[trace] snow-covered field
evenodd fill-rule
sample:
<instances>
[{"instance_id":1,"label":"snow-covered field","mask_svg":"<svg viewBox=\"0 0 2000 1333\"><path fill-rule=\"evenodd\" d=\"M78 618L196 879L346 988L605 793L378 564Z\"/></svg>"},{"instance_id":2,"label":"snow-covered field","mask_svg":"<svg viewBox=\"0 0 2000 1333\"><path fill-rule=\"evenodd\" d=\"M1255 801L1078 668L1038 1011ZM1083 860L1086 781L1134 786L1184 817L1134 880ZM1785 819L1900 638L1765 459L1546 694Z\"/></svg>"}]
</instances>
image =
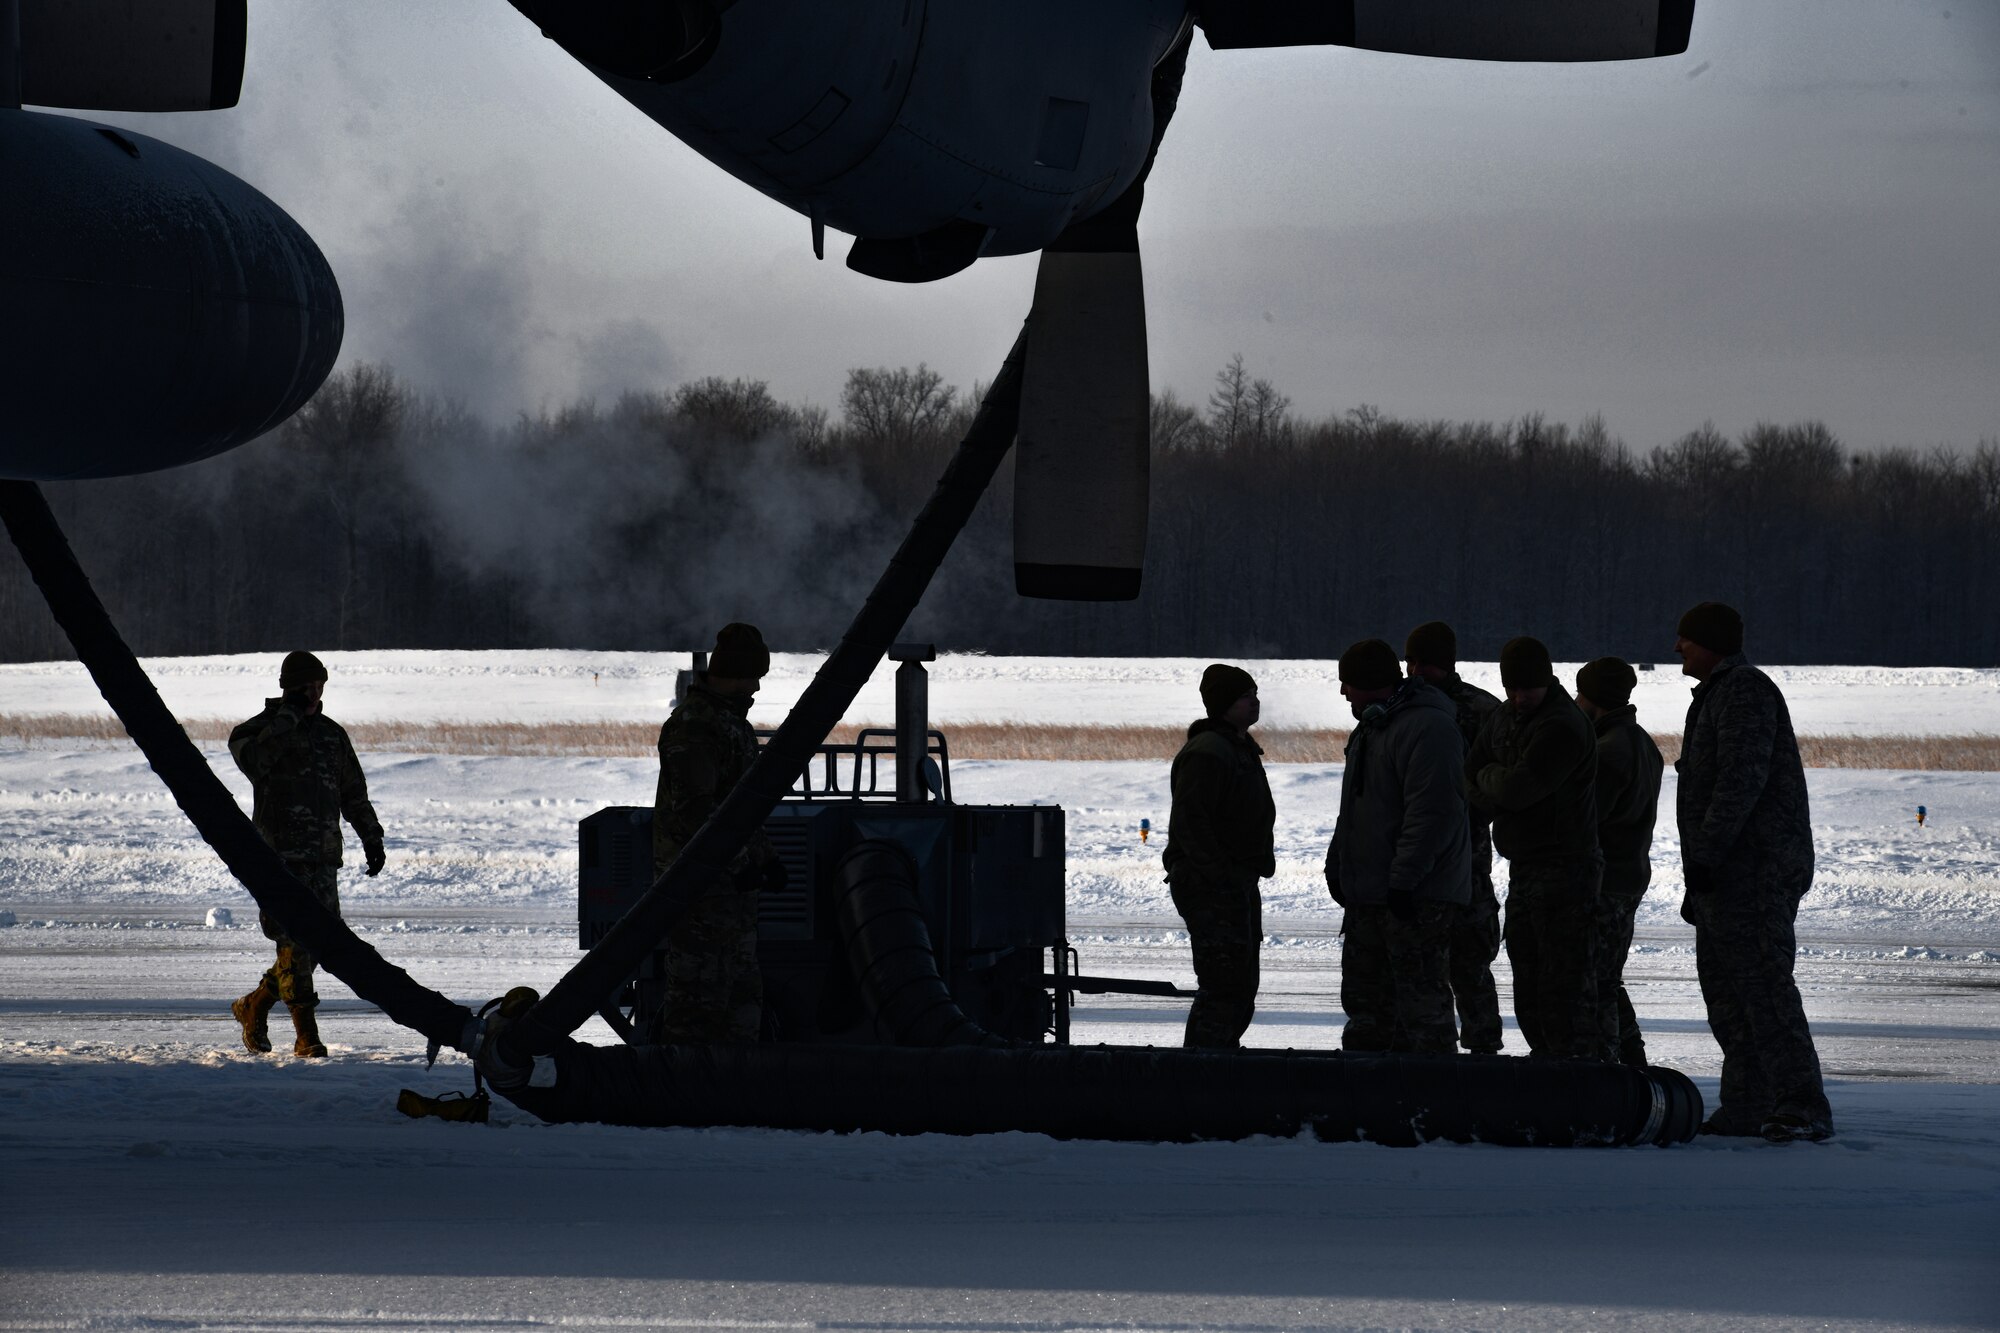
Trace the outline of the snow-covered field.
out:
<instances>
[{"instance_id":1,"label":"snow-covered field","mask_svg":"<svg viewBox=\"0 0 2000 1333\"><path fill-rule=\"evenodd\" d=\"M392 1109L397 1089L469 1086L455 1056L426 1073L420 1044L327 979L322 1023L334 1060L251 1059L236 1046L226 1001L250 987L267 956L248 898L215 864L141 761L119 748L0 748L0 983L0 1327L434 1329L744 1326L933 1329L1220 1328L2000 1327L2000 773L1811 772L1820 875L1801 917L1800 981L1830 1079L1840 1137L1820 1146L1703 1141L1671 1150L1541 1152L1435 1145L1416 1150L1280 1141L1184 1146L1065 1144L1020 1134L980 1140L542 1126L499 1103L491 1128L406 1121ZM422 981L465 1001L555 980L574 959L575 821L600 805L649 801L655 772L646 760L364 755L392 854L382 878L345 873L341 892L357 930ZM1070 933L1090 973L1192 980L1184 944L1138 820L1166 821L1164 764L991 762L955 766L959 800L1062 803L1070 824ZM336 718L569 720L656 715L679 658L527 653L330 655ZM1339 766L1276 766L1281 869L1267 896L1266 976L1252 1045L1338 1044L1339 925L1317 871L1338 796ZM953 658L938 665L933 708L944 720L1156 721L1184 716L1200 664ZM2000 733L2000 673L1795 670L1782 674L1802 730ZM1693 1074L1712 1099L1718 1056L1701 1015L1669 816L1628 977L1655 1059ZM245 716L270 687L276 656L153 663L170 704L193 716ZM1340 723L1328 664L1255 663L1272 722ZM1182 1010L1172 1002L1106 998L1077 1011L1077 1041L1176 1042ZM100 708L76 667L0 667L0 713ZM1670 731L1686 687L1663 668L1640 702ZM758 714L774 721L810 662L784 658ZM856 716L889 715L886 676ZM210 907L234 909L234 926L205 926ZM248 797L219 746L209 758Z\"/></svg>"},{"instance_id":2,"label":"snow-covered field","mask_svg":"<svg viewBox=\"0 0 2000 1333\"><path fill-rule=\"evenodd\" d=\"M676 669L688 664L688 653L601 653L548 650L515 652L377 651L320 654L329 667L328 713L351 721L561 721L658 719L670 705ZM1200 715L1196 684L1208 659L1031 658L952 654L931 664L931 714L944 722L1039 722L1065 725L1174 724ZM2000 669L1831 667L1767 667L1784 689L1800 733L1870 735L2000 735ZM280 653L151 660L145 663L167 703L182 717L245 717L275 690ZM1351 724L1332 660L1242 660L1259 682L1266 726L1344 728ZM0 713L107 712L83 668L72 662L0 665ZM1662 645L1663 660L1642 674L1633 700L1650 730L1679 732L1691 686ZM779 721L824 659L818 654L777 653L753 717L763 726ZM893 664L882 666L846 718L854 724L893 721ZM1464 662L1465 678L1499 693L1497 664ZM1557 663L1559 678L1572 683L1579 663Z\"/></svg>"}]
</instances>

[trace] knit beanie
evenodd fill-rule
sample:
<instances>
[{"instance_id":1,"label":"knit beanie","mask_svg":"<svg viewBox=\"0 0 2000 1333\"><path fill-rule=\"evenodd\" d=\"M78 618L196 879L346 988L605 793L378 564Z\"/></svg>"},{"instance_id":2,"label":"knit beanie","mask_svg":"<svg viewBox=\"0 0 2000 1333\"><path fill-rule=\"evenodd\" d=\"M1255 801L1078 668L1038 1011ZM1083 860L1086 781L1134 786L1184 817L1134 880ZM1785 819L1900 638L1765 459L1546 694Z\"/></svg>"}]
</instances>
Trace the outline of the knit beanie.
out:
<instances>
[{"instance_id":1,"label":"knit beanie","mask_svg":"<svg viewBox=\"0 0 2000 1333\"><path fill-rule=\"evenodd\" d=\"M1554 685L1555 681L1549 650L1538 640L1527 635L1510 639L1503 647L1500 656L1500 671L1503 688L1528 690Z\"/></svg>"},{"instance_id":2,"label":"knit beanie","mask_svg":"<svg viewBox=\"0 0 2000 1333\"><path fill-rule=\"evenodd\" d=\"M1455 633L1450 625L1441 621L1431 621L1411 631L1406 642L1405 659L1420 662L1424 665L1446 670L1455 669L1457 657L1457 643Z\"/></svg>"},{"instance_id":3,"label":"knit beanie","mask_svg":"<svg viewBox=\"0 0 2000 1333\"><path fill-rule=\"evenodd\" d=\"M1577 693L1601 708L1615 710L1626 706L1637 683L1637 674L1627 662L1614 657L1601 657L1584 665L1577 674Z\"/></svg>"},{"instance_id":4,"label":"knit beanie","mask_svg":"<svg viewBox=\"0 0 2000 1333\"><path fill-rule=\"evenodd\" d=\"M1395 687L1402 679L1401 664L1392 646L1379 638L1360 641L1349 647L1339 659L1339 678L1342 683L1358 690L1373 690Z\"/></svg>"},{"instance_id":5,"label":"knit beanie","mask_svg":"<svg viewBox=\"0 0 2000 1333\"><path fill-rule=\"evenodd\" d=\"M281 665L279 680L281 690L316 682L325 682L328 678L328 672L320 660L309 651L294 651L287 654Z\"/></svg>"},{"instance_id":6,"label":"knit beanie","mask_svg":"<svg viewBox=\"0 0 2000 1333\"><path fill-rule=\"evenodd\" d=\"M738 622L725 625L718 631L715 645L709 656L707 670L709 675L732 679L759 679L769 673L771 656L756 626Z\"/></svg>"},{"instance_id":7,"label":"knit beanie","mask_svg":"<svg viewBox=\"0 0 2000 1333\"><path fill-rule=\"evenodd\" d=\"M1257 689L1255 679L1246 671L1232 665L1217 663L1206 667L1200 682L1199 690L1206 713L1212 717L1219 717L1244 696Z\"/></svg>"},{"instance_id":8,"label":"knit beanie","mask_svg":"<svg viewBox=\"0 0 2000 1333\"><path fill-rule=\"evenodd\" d=\"M1723 603L1710 601L1699 604L1687 611L1680 620L1677 631L1680 636L1724 657L1733 656L1743 651L1743 619L1737 610Z\"/></svg>"}]
</instances>

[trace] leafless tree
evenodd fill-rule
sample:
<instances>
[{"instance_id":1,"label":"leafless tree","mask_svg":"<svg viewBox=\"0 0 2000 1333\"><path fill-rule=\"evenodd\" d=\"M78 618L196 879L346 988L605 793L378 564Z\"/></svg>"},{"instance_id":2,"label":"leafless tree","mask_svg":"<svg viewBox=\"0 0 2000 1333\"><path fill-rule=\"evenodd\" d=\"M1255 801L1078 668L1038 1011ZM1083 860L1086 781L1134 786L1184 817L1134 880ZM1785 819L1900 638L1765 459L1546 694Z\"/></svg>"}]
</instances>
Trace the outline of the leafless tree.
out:
<instances>
[{"instance_id":1,"label":"leafless tree","mask_svg":"<svg viewBox=\"0 0 2000 1333\"><path fill-rule=\"evenodd\" d=\"M1150 438L1154 449L1163 453L1202 447L1207 441L1206 430L1199 414L1193 407L1181 401L1172 389L1168 388L1151 396L1149 416Z\"/></svg>"},{"instance_id":2,"label":"leafless tree","mask_svg":"<svg viewBox=\"0 0 2000 1333\"><path fill-rule=\"evenodd\" d=\"M1251 378L1245 368L1243 355L1237 351L1215 377L1215 387L1208 397L1208 421L1210 434L1217 446L1226 449L1234 447L1243 436L1250 414Z\"/></svg>"}]
</instances>

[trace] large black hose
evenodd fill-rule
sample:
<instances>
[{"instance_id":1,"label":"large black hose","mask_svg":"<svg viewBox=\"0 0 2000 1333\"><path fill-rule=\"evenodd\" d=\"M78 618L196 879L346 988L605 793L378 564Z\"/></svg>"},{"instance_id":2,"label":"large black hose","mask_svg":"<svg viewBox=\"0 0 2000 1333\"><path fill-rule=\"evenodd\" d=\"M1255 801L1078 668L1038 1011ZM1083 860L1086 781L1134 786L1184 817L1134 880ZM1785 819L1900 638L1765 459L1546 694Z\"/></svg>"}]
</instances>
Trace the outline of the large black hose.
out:
<instances>
[{"instance_id":1,"label":"large black hose","mask_svg":"<svg viewBox=\"0 0 2000 1333\"><path fill-rule=\"evenodd\" d=\"M898 1045L928 1047L955 1045L1005 1046L1010 1044L967 1017L939 973L928 926L917 897L915 868L899 846L881 839L860 842L844 856L837 870L838 891L835 913L847 960L871 1013L887 1028Z\"/></svg>"},{"instance_id":2,"label":"large black hose","mask_svg":"<svg viewBox=\"0 0 2000 1333\"><path fill-rule=\"evenodd\" d=\"M1322 1140L1408 1145L1437 1140L1517 1146L1664 1145L1692 1139L1702 1115L1701 1096L1684 1074L1661 1068L1517 1058L1188 1051L1176 1048L950 1046L932 1049L814 1045L595 1047L566 1040L554 1055L554 1086L497 1089L541 1119L651 1126L760 1126L817 1131L975 1134L1025 1130L1059 1138L1155 1141L1233 1140L1256 1135L1292 1136L1307 1128Z\"/></svg>"},{"instance_id":3,"label":"large black hose","mask_svg":"<svg viewBox=\"0 0 2000 1333\"><path fill-rule=\"evenodd\" d=\"M299 883L257 831L170 712L104 610L38 487L30 481L0 481L0 516L54 615L110 706L196 828L259 905L360 998L437 1043L470 1051L472 1012L420 984L381 957Z\"/></svg>"},{"instance_id":4,"label":"large black hose","mask_svg":"<svg viewBox=\"0 0 2000 1333\"><path fill-rule=\"evenodd\" d=\"M1018 421L1024 334L1015 343L933 493L841 641L749 769L666 870L618 923L526 1014L512 1024L492 1055L498 1066L488 1074L527 1067L533 1055L548 1053L607 1001L655 948L692 900L712 882L792 786L874 672L922 596L1012 444Z\"/></svg>"}]
</instances>

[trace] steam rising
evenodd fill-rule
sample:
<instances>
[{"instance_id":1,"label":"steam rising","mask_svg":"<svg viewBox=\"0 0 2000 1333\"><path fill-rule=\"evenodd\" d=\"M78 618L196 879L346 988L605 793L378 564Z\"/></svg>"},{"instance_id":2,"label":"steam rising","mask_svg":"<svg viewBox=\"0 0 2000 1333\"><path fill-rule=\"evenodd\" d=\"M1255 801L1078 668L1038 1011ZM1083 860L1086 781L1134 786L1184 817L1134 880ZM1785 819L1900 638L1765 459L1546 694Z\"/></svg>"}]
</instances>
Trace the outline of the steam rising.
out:
<instances>
[{"instance_id":1,"label":"steam rising","mask_svg":"<svg viewBox=\"0 0 2000 1333\"><path fill-rule=\"evenodd\" d=\"M501 430L467 418L444 418L421 433L404 466L435 522L440 545L479 580L510 587L524 600L520 610L550 642L668 648L703 642L716 626L735 619L757 621L774 641L793 647L825 645L845 626L883 558L881 517L851 466L804 458L796 440L774 432L743 440L675 421L658 396L627 395L607 412L584 406Z\"/></svg>"}]
</instances>

